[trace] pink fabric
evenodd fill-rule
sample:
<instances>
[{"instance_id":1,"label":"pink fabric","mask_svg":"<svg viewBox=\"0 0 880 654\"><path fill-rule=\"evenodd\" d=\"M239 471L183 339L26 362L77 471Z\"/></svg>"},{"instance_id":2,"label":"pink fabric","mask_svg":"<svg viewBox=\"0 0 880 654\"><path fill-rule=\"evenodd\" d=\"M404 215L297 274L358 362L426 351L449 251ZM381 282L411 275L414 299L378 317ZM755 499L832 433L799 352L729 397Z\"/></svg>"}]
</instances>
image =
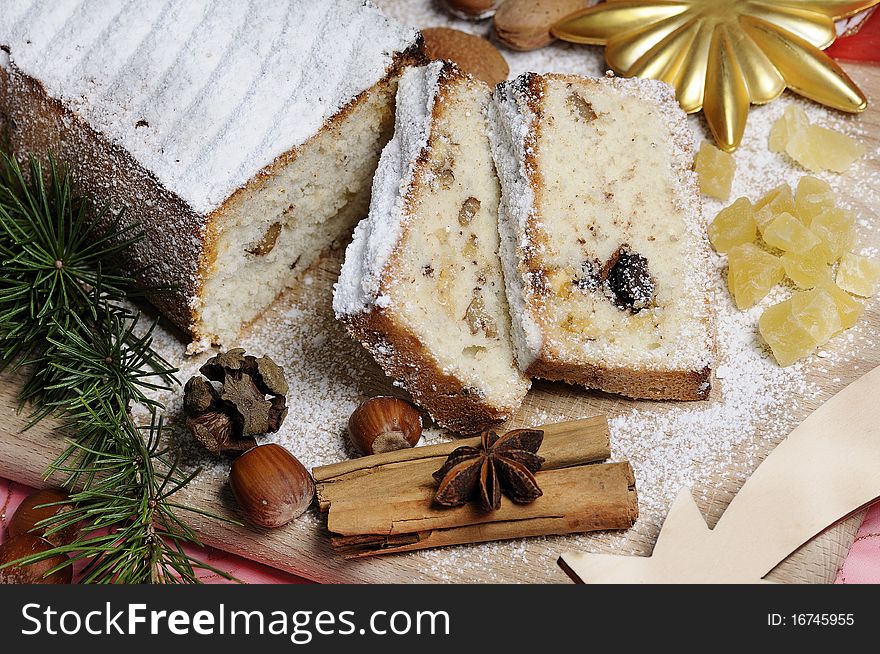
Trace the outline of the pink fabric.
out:
<instances>
[{"instance_id":1,"label":"pink fabric","mask_svg":"<svg viewBox=\"0 0 880 654\"><path fill-rule=\"evenodd\" d=\"M880 502L876 502L869 510L864 520L848 555L838 573L835 583L844 584L880 584Z\"/></svg>"},{"instance_id":2,"label":"pink fabric","mask_svg":"<svg viewBox=\"0 0 880 654\"><path fill-rule=\"evenodd\" d=\"M211 548L187 548L187 551L198 559L214 567L229 573L242 582L254 584L272 583L287 584L312 583L307 580L240 557ZM20 503L34 489L0 478L0 544L7 538L6 525ZM231 583L211 571L199 571L199 578L206 583Z\"/></svg>"},{"instance_id":3,"label":"pink fabric","mask_svg":"<svg viewBox=\"0 0 880 654\"><path fill-rule=\"evenodd\" d=\"M880 501L871 507L861 527L851 550L838 573L836 583L844 584L861 583L880 584ZM189 552L212 566L230 573L242 582L253 584L272 583L312 583L307 580L240 557L211 548L188 548ZM5 540L7 524L19 504L33 489L0 478L0 544ZM206 583L229 583L224 579L211 572L201 571L198 576Z\"/></svg>"}]
</instances>

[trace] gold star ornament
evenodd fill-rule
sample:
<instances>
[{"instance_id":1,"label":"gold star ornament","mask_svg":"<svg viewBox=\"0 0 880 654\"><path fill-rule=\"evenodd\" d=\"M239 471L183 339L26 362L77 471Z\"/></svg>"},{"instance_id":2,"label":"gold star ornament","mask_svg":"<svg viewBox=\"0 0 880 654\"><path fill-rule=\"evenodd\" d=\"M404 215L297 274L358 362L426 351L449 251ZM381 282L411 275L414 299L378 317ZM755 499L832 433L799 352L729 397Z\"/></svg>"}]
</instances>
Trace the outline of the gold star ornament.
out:
<instances>
[{"instance_id":1,"label":"gold star ornament","mask_svg":"<svg viewBox=\"0 0 880 654\"><path fill-rule=\"evenodd\" d=\"M833 43L836 37L834 21L880 4L880 0L787 0L769 1L747 0L611 0L568 16L553 27L553 36L570 42L606 46L605 57L610 67L619 75L653 78L672 84L683 109L690 114L702 110L719 147L731 153L741 143L750 104L764 104L780 96L786 88L819 103L845 112L858 113L867 107L866 97L847 75L823 50Z\"/></svg>"}]
</instances>

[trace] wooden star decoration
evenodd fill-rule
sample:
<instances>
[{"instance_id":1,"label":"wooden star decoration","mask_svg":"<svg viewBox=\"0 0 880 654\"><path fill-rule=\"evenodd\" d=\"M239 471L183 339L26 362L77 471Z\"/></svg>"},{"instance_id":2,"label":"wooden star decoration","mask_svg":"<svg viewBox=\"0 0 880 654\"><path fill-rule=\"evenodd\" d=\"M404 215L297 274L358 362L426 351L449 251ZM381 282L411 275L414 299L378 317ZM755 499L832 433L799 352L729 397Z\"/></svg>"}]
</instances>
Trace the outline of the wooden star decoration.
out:
<instances>
[{"instance_id":1,"label":"wooden star decoration","mask_svg":"<svg viewBox=\"0 0 880 654\"><path fill-rule=\"evenodd\" d=\"M650 557L565 552L558 563L575 581L591 583L757 583L792 552L827 527L880 497L880 403L876 402L880 388L880 366L841 391L798 426L758 467L724 512L714 529L708 527L688 489L682 490L671 507Z\"/></svg>"},{"instance_id":2,"label":"wooden star decoration","mask_svg":"<svg viewBox=\"0 0 880 654\"><path fill-rule=\"evenodd\" d=\"M575 43L604 45L606 61L617 74L658 79L674 85L679 103L688 114L702 110L718 146L729 153L739 146L744 132L750 104L763 104L778 98L786 88L819 103L845 112L858 113L867 108L867 98L836 62L823 52L837 38L834 21L880 4L880 0L659 0L654 1L610 0L566 17L552 28L555 37Z\"/></svg>"}]
</instances>

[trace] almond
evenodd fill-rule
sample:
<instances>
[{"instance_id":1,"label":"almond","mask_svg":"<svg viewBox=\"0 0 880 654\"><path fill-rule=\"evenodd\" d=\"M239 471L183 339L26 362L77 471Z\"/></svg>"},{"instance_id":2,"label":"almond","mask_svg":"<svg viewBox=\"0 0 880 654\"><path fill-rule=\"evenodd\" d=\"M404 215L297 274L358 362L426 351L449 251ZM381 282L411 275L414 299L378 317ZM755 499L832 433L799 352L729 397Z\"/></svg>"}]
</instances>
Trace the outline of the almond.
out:
<instances>
[{"instance_id":1,"label":"almond","mask_svg":"<svg viewBox=\"0 0 880 654\"><path fill-rule=\"evenodd\" d=\"M498 39L511 49L523 51L538 49L551 43L554 39L550 33L550 28L566 16L584 8L589 4L586 0L506 0L498 10L494 18L494 30Z\"/></svg>"},{"instance_id":2,"label":"almond","mask_svg":"<svg viewBox=\"0 0 880 654\"><path fill-rule=\"evenodd\" d=\"M446 3L452 13L457 16L465 19L474 20L480 20L491 17L495 12L496 6L500 4L499 0L446 0Z\"/></svg>"},{"instance_id":3,"label":"almond","mask_svg":"<svg viewBox=\"0 0 880 654\"><path fill-rule=\"evenodd\" d=\"M431 60L451 60L463 70L493 87L508 78L509 67L501 52L486 39L459 30L442 27L422 29L425 45L425 52Z\"/></svg>"}]
</instances>

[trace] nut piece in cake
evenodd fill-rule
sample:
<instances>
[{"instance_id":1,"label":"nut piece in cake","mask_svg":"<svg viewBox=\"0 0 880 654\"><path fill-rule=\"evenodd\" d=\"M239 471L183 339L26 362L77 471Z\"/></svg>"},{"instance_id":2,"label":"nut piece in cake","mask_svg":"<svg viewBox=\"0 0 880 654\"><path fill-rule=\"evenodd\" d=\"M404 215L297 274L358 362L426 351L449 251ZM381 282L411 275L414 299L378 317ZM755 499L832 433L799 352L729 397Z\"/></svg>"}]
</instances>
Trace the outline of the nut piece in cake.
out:
<instances>
[{"instance_id":1,"label":"nut piece in cake","mask_svg":"<svg viewBox=\"0 0 880 654\"><path fill-rule=\"evenodd\" d=\"M335 291L334 310L353 336L363 343L386 372L443 426L460 433L476 433L507 418L520 404L531 383L517 368L512 348L510 318L499 257L498 208L500 190L486 135L486 109L490 96L489 87L448 63L437 62L405 73L399 86L395 135L383 153L375 179L369 216L358 225ZM449 183L435 183L439 176Z\"/></svg>"},{"instance_id":2,"label":"nut piece in cake","mask_svg":"<svg viewBox=\"0 0 880 654\"><path fill-rule=\"evenodd\" d=\"M502 257L519 367L531 375L640 398L694 400L707 397L713 353L713 321L708 298L708 244L700 217L700 196L692 169L693 147L686 119L668 86L654 81L609 78L598 80L572 76L527 74L496 87L489 120L493 155L503 188L499 219Z\"/></svg>"}]
</instances>

